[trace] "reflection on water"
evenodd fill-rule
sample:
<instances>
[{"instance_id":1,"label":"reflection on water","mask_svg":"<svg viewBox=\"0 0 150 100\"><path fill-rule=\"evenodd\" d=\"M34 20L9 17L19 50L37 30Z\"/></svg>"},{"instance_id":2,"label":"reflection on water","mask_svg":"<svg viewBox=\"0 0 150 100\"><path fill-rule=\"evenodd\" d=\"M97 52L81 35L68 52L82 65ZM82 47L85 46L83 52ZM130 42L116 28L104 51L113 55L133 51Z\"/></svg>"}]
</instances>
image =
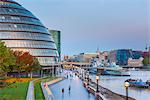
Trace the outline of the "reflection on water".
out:
<instances>
[{"instance_id":1,"label":"reflection on water","mask_svg":"<svg viewBox=\"0 0 150 100\"><path fill-rule=\"evenodd\" d=\"M129 76L125 77L126 76L121 77L117 76L100 76L100 84L105 87L115 92L125 95L124 81L127 79L131 78L138 79L142 79L143 81L150 80L150 71L130 71L131 75L129 78ZM136 98L138 100L150 100L150 88L148 89L138 88L130 87L129 90L129 96ZM95 76L93 75L92 77L94 78Z\"/></svg>"}]
</instances>

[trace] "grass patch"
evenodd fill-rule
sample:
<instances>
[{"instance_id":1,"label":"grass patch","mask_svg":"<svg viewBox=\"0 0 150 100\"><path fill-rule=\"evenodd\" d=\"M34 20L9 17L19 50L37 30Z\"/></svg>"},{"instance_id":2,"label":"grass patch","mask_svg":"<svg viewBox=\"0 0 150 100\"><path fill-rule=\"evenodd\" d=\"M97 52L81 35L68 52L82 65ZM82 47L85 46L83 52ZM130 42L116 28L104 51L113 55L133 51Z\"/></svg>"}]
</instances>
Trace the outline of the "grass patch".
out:
<instances>
[{"instance_id":1,"label":"grass patch","mask_svg":"<svg viewBox=\"0 0 150 100\"><path fill-rule=\"evenodd\" d=\"M45 100L44 94L43 94L40 82L38 82L34 84L34 88L35 100Z\"/></svg>"},{"instance_id":2,"label":"grass patch","mask_svg":"<svg viewBox=\"0 0 150 100\"><path fill-rule=\"evenodd\" d=\"M57 78L58 77L47 77L49 78L44 78L36 80L34 83L34 88L35 100L45 100L45 99L41 86L41 82L47 82Z\"/></svg>"},{"instance_id":3,"label":"grass patch","mask_svg":"<svg viewBox=\"0 0 150 100\"><path fill-rule=\"evenodd\" d=\"M4 88L1 88L0 91L0 100L26 100L26 96L28 88L29 82L18 82L14 83Z\"/></svg>"},{"instance_id":4,"label":"grass patch","mask_svg":"<svg viewBox=\"0 0 150 100\"><path fill-rule=\"evenodd\" d=\"M27 90L28 92L29 81L33 80L34 79L26 78L9 78L5 80L2 81L5 82L6 82L10 84L10 85L3 88L0 88L0 100L26 100ZM35 100L45 100L45 99L41 86L41 82L47 82L57 78L58 77L48 77L46 78L38 79L35 81L34 82L34 88Z\"/></svg>"}]
</instances>

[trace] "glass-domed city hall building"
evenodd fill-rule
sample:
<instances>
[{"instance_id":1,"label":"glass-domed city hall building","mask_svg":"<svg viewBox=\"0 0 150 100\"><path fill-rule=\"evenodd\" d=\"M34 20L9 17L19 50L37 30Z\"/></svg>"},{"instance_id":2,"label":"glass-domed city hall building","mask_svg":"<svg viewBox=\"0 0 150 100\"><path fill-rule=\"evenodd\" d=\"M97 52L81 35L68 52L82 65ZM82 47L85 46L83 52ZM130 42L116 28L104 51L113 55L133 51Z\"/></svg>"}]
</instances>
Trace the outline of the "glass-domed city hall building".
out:
<instances>
[{"instance_id":1,"label":"glass-domed city hall building","mask_svg":"<svg viewBox=\"0 0 150 100\"><path fill-rule=\"evenodd\" d=\"M58 54L56 46L50 32L48 30L40 21L38 18L37 18L29 11L16 2L12 0L0 0L0 40L5 42L6 46L12 49L13 50L26 51L30 53L32 55L38 58L40 65L45 66L50 66L57 63Z\"/></svg>"}]
</instances>

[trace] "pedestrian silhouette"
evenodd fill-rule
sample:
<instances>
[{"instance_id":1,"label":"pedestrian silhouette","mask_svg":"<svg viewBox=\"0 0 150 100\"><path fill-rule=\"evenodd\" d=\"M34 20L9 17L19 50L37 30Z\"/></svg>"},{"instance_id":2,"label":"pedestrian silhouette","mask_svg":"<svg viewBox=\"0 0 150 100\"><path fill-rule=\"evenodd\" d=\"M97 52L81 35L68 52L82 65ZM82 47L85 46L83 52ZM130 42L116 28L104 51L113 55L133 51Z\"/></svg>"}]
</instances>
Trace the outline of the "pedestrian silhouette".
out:
<instances>
[{"instance_id":1,"label":"pedestrian silhouette","mask_svg":"<svg viewBox=\"0 0 150 100\"><path fill-rule=\"evenodd\" d=\"M68 90L69 90L70 93L71 87L70 85Z\"/></svg>"},{"instance_id":2,"label":"pedestrian silhouette","mask_svg":"<svg viewBox=\"0 0 150 100\"><path fill-rule=\"evenodd\" d=\"M64 88L62 88L62 100L64 100Z\"/></svg>"},{"instance_id":3,"label":"pedestrian silhouette","mask_svg":"<svg viewBox=\"0 0 150 100\"><path fill-rule=\"evenodd\" d=\"M64 87L62 90L62 93L64 93Z\"/></svg>"}]
</instances>

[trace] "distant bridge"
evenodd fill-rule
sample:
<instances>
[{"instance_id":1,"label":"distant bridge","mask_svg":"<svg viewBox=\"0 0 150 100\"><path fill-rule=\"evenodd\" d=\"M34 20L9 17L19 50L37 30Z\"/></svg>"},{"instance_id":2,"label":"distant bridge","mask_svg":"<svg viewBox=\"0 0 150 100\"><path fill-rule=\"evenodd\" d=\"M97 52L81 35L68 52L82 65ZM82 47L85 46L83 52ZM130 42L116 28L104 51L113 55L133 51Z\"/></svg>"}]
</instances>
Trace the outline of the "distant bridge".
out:
<instances>
[{"instance_id":1,"label":"distant bridge","mask_svg":"<svg viewBox=\"0 0 150 100\"><path fill-rule=\"evenodd\" d=\"M113 70L113 71L117 70L121 70L123 69L118 69L107 67L92 67L92 64L91 63L77 62L61 62L61 65L67 65L74 66L78 66L78 67L86 70L93 69L97 69L97 71L109 70Z\"/></svg>"},{"instance_id":2,"label":"distant bridge","mask_svg":"<svg viewBox=\"0 0 150 100\"><path fill-rule=\"evenodd\" d=\"M61 65L68 65L72 66L85 67L90 67L91 65L91 63L81 62L61 62Z\"/></svg>"}]
</instances>

